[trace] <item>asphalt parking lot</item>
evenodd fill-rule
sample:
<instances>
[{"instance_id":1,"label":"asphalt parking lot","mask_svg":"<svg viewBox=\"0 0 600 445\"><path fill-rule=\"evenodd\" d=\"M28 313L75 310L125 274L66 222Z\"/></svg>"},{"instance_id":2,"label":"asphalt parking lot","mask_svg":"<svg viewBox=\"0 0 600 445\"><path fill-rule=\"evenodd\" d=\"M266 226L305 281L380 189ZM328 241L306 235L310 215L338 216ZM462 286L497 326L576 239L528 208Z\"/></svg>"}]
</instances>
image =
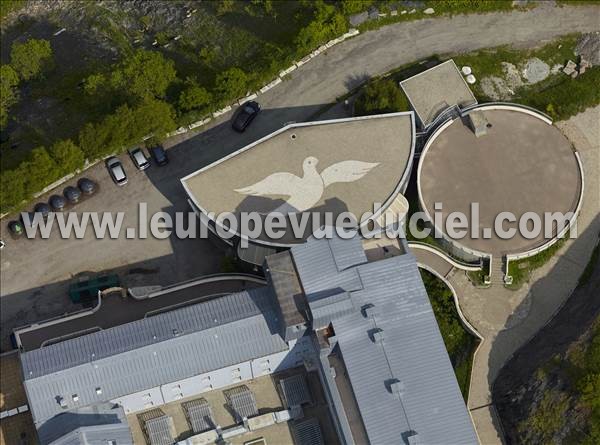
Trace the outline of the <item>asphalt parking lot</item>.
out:
<instances>
[{"instance_id":1,"label":"asphalt parking lot","mask_svg":"<svg viewBox=\"0 0 600 445\"><path fill-rule=\"evenodd\" d=\"M117 239L96 239L92 230L88 230L83 239L61 239L57 231L53 231L48 239L12 239L7 228L9 221L17 219L17 215L9 215L0 222L0 235L7 245L2 249L0 264L1 350L10 348L9 336L15 327L43 320L80 309L79 305L71 304L67 294L68 287L75 277L100 273L117 273L126 286L155 285L168 285L219 271L224 252L209 239L179 239L174 236L164 239L156 239L149 233L146 239L127 239L123 229ZM154 212L164 211L173 216L176 212L190 212L186 195L180 183L181 178L283 126L286 122L307 120L324 105L275 109L264 108L245 133L235 133L229 125L230 113L211 123L211 127L197 135L186 134L175 137L165 143L170 161L168 165L161 167L154 165L144 171L137 171L127 153L119 155L128 176L128 184L122 187L114 185L103 162L98 164L31 203L31 210L36 202L45 202L54 193L60 194L66 185L75 185L80 177L88 177L99 184L99 192L69 209L74 212L124 212L123 227L138 228L138 204L145 201L149 218Z\"/></svg>"}]
</instances>

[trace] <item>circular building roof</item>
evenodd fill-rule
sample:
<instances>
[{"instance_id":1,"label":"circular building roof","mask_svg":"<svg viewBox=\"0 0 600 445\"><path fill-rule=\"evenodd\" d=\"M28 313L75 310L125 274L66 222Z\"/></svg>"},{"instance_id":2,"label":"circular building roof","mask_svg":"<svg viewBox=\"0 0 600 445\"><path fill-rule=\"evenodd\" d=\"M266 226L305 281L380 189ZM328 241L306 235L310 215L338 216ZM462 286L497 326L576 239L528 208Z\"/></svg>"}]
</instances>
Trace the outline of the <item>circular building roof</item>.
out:
<instances>
[{"instance_id":1,"label":"circular building roof","mask_svg":"<svg viewBox=\"0 0 600 445\"><path fill-rule=\"evenodd\" d=\"M421 207L433 219L436 203L441 203L440 219L436 226L456 245L475 254L515 254L528 252L549 242L543 232L530 240L518 233L510 239L503 239L493 230L496 217L500 212L510 212L515 215L517 223L503 222L503 229L518 228L518 220L527 212L533 212L540 216L543 225L545 212L575 212L579 205L583 180L579 162L568 140L542 115L523 108L487 105L479 107L441 127L431 136L421 156L418 173L418 187ZM479 203L479 215L471 219L479 222L479 236L472 237L470 221L468 235L461 239L452 238L445 229L447 216L452 212L460 212L471 218L471 203ZM489 239L484 239L484 228L489 228ZM478 138L474 129L478 129Z\"/></svg>"}]
</instances>

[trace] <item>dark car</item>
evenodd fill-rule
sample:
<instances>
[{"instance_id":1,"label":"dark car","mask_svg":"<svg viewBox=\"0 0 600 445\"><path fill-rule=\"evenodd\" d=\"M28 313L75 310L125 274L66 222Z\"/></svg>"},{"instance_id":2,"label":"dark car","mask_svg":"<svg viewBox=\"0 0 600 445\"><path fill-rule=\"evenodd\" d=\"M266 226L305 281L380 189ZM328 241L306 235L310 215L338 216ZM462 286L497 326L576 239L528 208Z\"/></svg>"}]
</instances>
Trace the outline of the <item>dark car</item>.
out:
<instances>
[{"instance_id":1,"label":"dark car","mask_svg":"<svg viewBox=\"0 0 600 445\"><path fill-rule=\"evenodd\" d=\"M64 189L63 194L63 195L70 204L73 204L78 203L81 197L81 192L78 188L71 186L69 186Z\"/></svg>"},{"instance_id":2,"label":"dark car","mask_svg":"<svg viewBox=\"0 0 600 445\"><path fill-rule=\"evenodd\" d=\"M257 102L253 101L249 101L240 106L240 107L235 114L232 123L232 128L239 132L243 132L249 126L252 121L260 111L260 106Z\"/></svg>"},{"instance_id":3,"label":"dark car","mask_svg":"<svg viewBox=\"0 0 600 445\"><path fill-rule=\"evenodd\" d=\"M79 189L85 194L87 195L91 195L95 193L97 189L97 186L95 182L87 178L83 178L79 179L77 184Z\"/></svg>"},{"instance_id":4,"label":"dark car","mask_svg":"<svg viewBox=\"0 0 600 445\"><path fill-rule=\"evenodd\" d=\"M34 209L34 213L37 214L37 213L41 214L44 219L46 219L51 211L51 209L49 205L45 203L39 203L35 205Z\"/></svg>"},{"instance_id":5,"label":"dark car","mask_svg":"<svg viewBox=\"0 0 600 445\"><path fill-rule=\"evenodd\" d=\"M24 227L22 223L18 221L12 221L8 223L8 228L12 236L15 238L21 237L24 233Z\"/></svg>"},{"instance_id":6,"label":"dark car","mask_svg":"<svg viewBox=\"0 0 600 445\"><path fill-rule=\"evenodd\" d=\"M158 145L157 145L150 148L150 152L153 158L157 165L162 166L168 164L169 160L166 152L162 146Z\"/></svg>"},{"instance_id":7,"label":"dark car","mask_svg":"<svg viewBox=\"0 0 600 445\"><path fill-rule=\"evenodd\" d=\"M114 157L110 157L106 162L106 166L113 180L117 185L122 186L126 185L128 181L125 171L121 162L118 158Z\"/></svg>"},{"instance_id":8,"label":"dark car","mask_svg":"<svg viewBox=\"0 0 600 445\"><path fill-rule=\"evenodd\" d=\"M49 199L49 203L53 210L58 211L63 211L67 203L65 199L62 196L58 195L52 195Z\"/></svg>"}]
</instances>

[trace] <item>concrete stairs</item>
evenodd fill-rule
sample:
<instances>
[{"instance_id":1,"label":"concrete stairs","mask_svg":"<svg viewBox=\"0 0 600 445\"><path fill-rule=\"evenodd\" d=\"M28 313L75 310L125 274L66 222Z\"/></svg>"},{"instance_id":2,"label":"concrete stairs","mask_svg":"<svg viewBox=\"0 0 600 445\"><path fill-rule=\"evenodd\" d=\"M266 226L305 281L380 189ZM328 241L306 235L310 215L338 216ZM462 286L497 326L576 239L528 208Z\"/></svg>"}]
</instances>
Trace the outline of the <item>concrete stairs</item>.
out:
<instances>
[{"instance_id":1,"label":"concrete stairs","mask_svg":"<svg viewBox=\"0 0 600 445\"><path fill-rule=\"evenodd\" d=\"M500 256L494 256L492 259L492 267L490 273L490 280L492 285L504 285L504 279L505 271L504 273L505 268L504 257Z\"/></svg>"}]
</instances>

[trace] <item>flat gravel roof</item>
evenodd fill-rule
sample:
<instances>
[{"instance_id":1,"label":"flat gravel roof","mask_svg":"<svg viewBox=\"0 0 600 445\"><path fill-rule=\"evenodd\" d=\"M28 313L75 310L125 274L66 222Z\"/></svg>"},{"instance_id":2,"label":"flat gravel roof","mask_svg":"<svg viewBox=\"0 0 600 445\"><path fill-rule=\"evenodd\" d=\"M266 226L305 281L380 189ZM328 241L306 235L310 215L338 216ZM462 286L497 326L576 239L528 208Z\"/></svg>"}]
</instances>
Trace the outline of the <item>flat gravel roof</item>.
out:
<instances>
[{"instance_id":1,"label":"flat gravel roof","mask_svg":"<svg viewBox=\"0 0 600 445\"><path fill-rule=\"evenodd\" d=\"M532 115L513 110L481 110L491 126L487 130L487 134L477 138L472 131L460 118L455 120L437 136L420 159L419 190L421 201L431 216L436 202L443 203L442 213L443 226L450 212L461 212L469 216L471 202L479 203L480 238L476 239L469 236L457 241L464 246L482 252L496 254L521 253L540 246L546 242L543 232L537 238L527 239L518 234L513 239L502 239L493 233L490 239L481 239L481 230L486 227L493 228L496 215L502 212L511 212L519 219L525 212L535 212L543 219L544 212L568 212L576 210L582 188L582 178L578 163L570 142L557 128ZM504 228L518 227L517 223L504 222Z\"/></svg>"},{"instance_id":2,"label":"flat gravel roof","mask_svg":"<svg viewBox=\"0 0 600 445\"><path fill-rule=\"evenodd\" d=\"M331 212L335 215L347 211L359 216L368 211L373 211L373 203L385 203L395 197L410 166L414 140L414 124L412 111L364 117L295 124L286 127L182 179L184 187L196 205L205 213L242 212L257 212L264 215L275 210L285 214L295 211Z\"/></svg>"},{"instance_id":3,"label":"flat gravel roof","mask_svg":"<svg viewBox=\"0 0 600 445\"><path fill-rule=\"evenodd\" d=\"M451 59L401 82L400 85L418 116L424 126L430 125L440 113L451 106L458 105L462 108L478 103L475 98L452 59Z\"/></svg>"}]
</instances>

